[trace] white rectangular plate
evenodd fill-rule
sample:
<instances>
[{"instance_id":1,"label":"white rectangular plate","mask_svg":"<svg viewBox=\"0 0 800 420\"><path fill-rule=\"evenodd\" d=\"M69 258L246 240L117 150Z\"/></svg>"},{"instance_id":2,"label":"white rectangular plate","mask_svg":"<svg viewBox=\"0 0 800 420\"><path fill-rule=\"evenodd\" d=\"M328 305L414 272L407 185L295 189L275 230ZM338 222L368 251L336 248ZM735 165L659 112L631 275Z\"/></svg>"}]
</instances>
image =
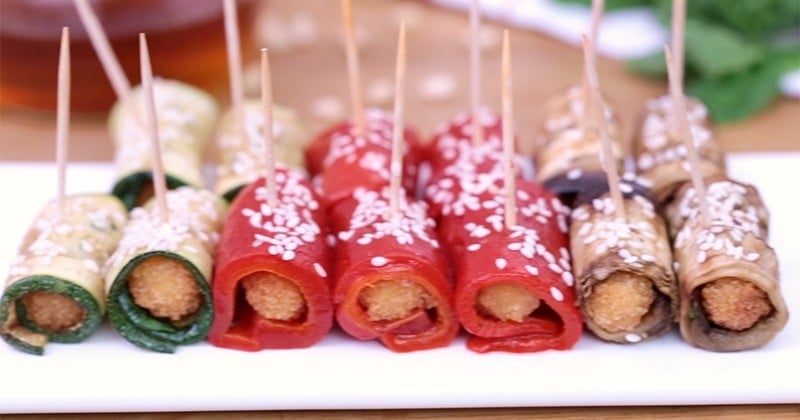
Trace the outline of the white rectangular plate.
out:
<instances>
[{"instance_id":1,"label":"white rectangular plate","mask_svg":"<svg viewBox=\"0 0 800 420\"><path fill-rule=\"evenodd\" d=\"M447 348L406 354L395 354L375 342L357 342L336 331L312 348L300 350L268 350L252 353L215 348L205 343L181 348L173 355L146 352L128 343L106 325L86 342L76 345L49 344L43 357L22 354L0 341L0 413L51 412L192 411L209 410L423 408L542 406L800 403L800 259L797 255L800 224L796 183L800 176L800 153L730 155L728 167L733 178L757 185L772 214L770 242L779 255L783 293L792 314L784 332L762 349L737 353L715 353L696 349L683 342L676 332L653 341L631 346L602 343L587 333L573 350L526 354L475 354L465 349L463 337ZM34 213L54 192L55 169L45 164L4 163L0 165L0 189L4 204L0 219L0 279L5 279L9 262ZM74 164L67 173L70 192L108 191L112 167L104 164Z\"/></svg>"}]
</instances>

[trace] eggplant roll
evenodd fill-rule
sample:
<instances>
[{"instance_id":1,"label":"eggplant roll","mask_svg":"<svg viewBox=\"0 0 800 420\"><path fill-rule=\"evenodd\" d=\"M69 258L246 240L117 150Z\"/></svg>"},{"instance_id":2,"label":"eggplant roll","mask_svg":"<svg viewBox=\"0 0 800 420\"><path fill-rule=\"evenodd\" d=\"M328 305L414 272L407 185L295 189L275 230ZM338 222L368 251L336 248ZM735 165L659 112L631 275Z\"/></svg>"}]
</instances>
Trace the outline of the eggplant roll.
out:
<instances>
[{"instance_id":1,"label":"eggplant roll","mask_svg":"<svg viewBox=\"0 0 800 420\"><path fill-rule=\"evenodd\" d=\"M239 191L264 174L264 161L265 157L263 129L264 121L263 108L260 101L245 101L244 112L244 135L239 135L233 116L233 112L229 112L222 118L216 144L218 160L216 181L213 191L231 202ZM305 169L304 148L310 139L308 131L302 123L297 113L286 107L273 105L273 138L275 146L274 153L277 161L288 167L300 169Z\"/></svg>"},{"instance_id":2,"label":"eggplant roll","mask_svg":"<svg viewBox=\"0 0 800 420\"><path fill-rule=\"evenodd\" d=\"M607 187L579 197L571 218L570 239L579 305L587 327L602 340L620 343L636 343L662 335L671 330L678 304L677 285L672 266L672 255L666 224L644 188L632 183L622 183L620 188L624 190L625 219L620 219L617 215Z\"/></svg>"},{"instance_id":3,"label":"eggplant roll","mask_svg":"<svg viewBox=\"0 0 800 420\"><path fill-rule=\"evenodd\" d=\"M639 130L634 139L633 150L637 174L649 180L652 184L652 192L660 204L668 202L680 186L691 179L687 158L688 154L686 146L681 138L670 132L673 105L670 96L664 96L647 101ZM725 173L724 153L719 142L715 141L706 106L697 99L688 97L686 102L687 106L687 114L694 144L697 150L700 161L699 170L704 177Z\"/></svg>"},{"instance_id":4,"label":"eggplant roll","mask_svg":"<svg viewBox=\"0 0 800 420\"><path fill-rule=\"evenodd\" d=\"M168 188L175 188L185 185L201 188L204 184L202 170L202 160L208 138L212 135L218 116L218 108L214 99L206 93L194 87L174 80L155 79L154 96L159 134L162 147L162 157ZM124 201L128 209L141 205L153 196L152 173L152 155L149 138L144 121L144 101L142 89L136 87L127 100L118 103L112 108L109 121L110 135L116 147L115 160L117 172L112 193Z\"/></svg>"},{"instance_id":5,"label":"eggplant roll","mask_svg":"<svg viewBox=\"0 0 800 420\"><path fill-rule=\"evenodd\" d=\"M746 350L761 347L773 339L787 324L788 310L781 294L778 264L775 252L766 241L768 213L754 187L721 177L706 180L710 217L710 222L706 225L700 216L696 194L691 184L684 185L666 212L673 215L685 215L684 219L672 218L677 230L674 241L674 250L680 297L679 325L681 334L686 341L697 347L720 352Z\"/></svg>"},{"instance_id":6,"label":"eggplant roll","mask_svg":"<svg viewBox=\"0 0 800 420\"><path fill-rule=\"evenodd\" d=\"M55 201L48 203L36 217L21 244L19 253L10 268L4 293L0 301L0 336L13 347L28 353L42 355L47 342L74 343L83 341L98 329L105 312L105 293L101 269L118 244L127 219L127 211L120 200L110 195L81 195L66 198L60 211Z\"/></svg>"},{"instance_id":7,"label":"eggplant roll","mask_svg":"<svg viewBox=\"0 0 800 420\"><path fill-rule=\"evenodd\" d=\"M174 352L177 346L194 343L207 337L213 316L211 281L213 259L226 206L225 202L210 191L182 187L167 193L169 216L168 223L162 223L158 214L157 207L153 201L133 210L117 250L108 261L105 279L108 295L108 316L113 326L125 339L142 348L160 352Z\"/></svg>"}]
</instances>

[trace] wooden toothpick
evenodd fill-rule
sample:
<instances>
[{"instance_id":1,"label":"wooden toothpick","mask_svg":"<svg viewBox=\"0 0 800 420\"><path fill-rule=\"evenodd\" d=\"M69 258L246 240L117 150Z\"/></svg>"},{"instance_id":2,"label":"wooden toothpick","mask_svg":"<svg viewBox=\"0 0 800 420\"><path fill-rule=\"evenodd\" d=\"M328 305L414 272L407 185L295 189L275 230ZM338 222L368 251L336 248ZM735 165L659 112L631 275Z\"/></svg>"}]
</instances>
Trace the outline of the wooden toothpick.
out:
<instances>
[{"instance_id":1,"label":"wooden toothpick","mask_svg":"<svg viewBox=\"0 0 800 420\"><path fill-rule=\"evenodd\" d=\"M58 69L56 142L57 186L57 206L59 219L63 216L65 196L66 172L66 168L68 157L68 142L70 115L70 107L71 77L70 70L71 66L70 59L70 40L68 27L63 27L61 39Z\"/></svg>"},{"instance_id":2,"label":"wooden toothpick","mask_svg":"<svg viewBox=\"0 0 800 420\"><path fill-rule=\"evenodd\" d=\"M620 178L617 171L613 154L611 140L608 131L599 85L599 81L592 44L585 34L582 39L587 80L591 95L589 106L591 111L587 117L596 125L602 146L601 163L606 176L609 188L609 192L615 209L616 217L626 220L623 195L620 189Z\"/></svg>"},{"instance_id":3,"label":"wooden toothpick","mask_svg":"<svg viewBox=\"0 0 800 420\"><path fill-rule=\"evenodd\" d=\"M470 87L471 101L472 139L473 145L477 145L482 143L484 139L483 126L480 119L481 99L481 64L480 41L480 9L479 0L471 0L470 7Z\"/></svg>"},{"instance_id":4,"label":"wooden toothpick","mask_svg":"<svg viewBox=\"0 0 800 420\"><path fill-rule=\"evenodd\" d=\"M235 0L223 0L224 20L230 88L231 103L233 112L233 124L240 141L246 137L244 107L244 91L242 77L242 69L241 46L239 35L239 29L236 4Z\"/></svg>"},{"instance_id":5,"label":"wooden toothpick","mask_svg":"<svg viewBox=\"0 0 800 420\"><path fill-rule=\"evenodd\" d=\"M270 67L268 49L263 47L261 50L261 96L264 118L264 125L263 129L265 158L265 180L267 192L267 201L269 205L274 207L278 204L277 189L275 178L275 161L273 131L273 109L271 71Z\"/></svg>"},{"instance_id":6,"label":"wooden toothpick","mask_svg":"<svg viewBox=\"0 0 800 420\"><path fill-rule=\"evenodd\" d=\"M87 0L74 0L74 4L76 8L93 46L116 95L118 100L123 100L128 97L131 89L130 84L118 60L112 50L108 39L96 15L89 4Z\"/></svg>"},{"instance_id":7,"label":"wooden toothpick","mask_svg":"<svg viewBox=\"0 0 800 420\"><path fill-rule=\"evenodd\" d=\"M673 0L672 5L672 29L671 52L674 63L674 77L680 85L683 86L684 74L684 54L686 7L686 0ZM680 127L679 116L673 111L669 116L668 121L670 134L674 137L679 137Z\"/></svg>"},{"instance_id":8,"label":"wooden toothpick","mask_svg":"<svg viewBox=\"0 0 800 420\"><path fill-rule=\"evenodd\" d=\"M140 66L142 89L144 96L144 121L146 125L150 139L151 149L153 162L152 167L152 181L154 185L156 204L159 217L161 222L165 224L169 221L168 207L166 200L166 184L165 175L163 167L156 109L154 98L153 77L146 37L144 33L139 33L140 57Z\"/></svg>"},{"instance_id":9,"label":"wooden toothpick","mask_svg":"<svg viewBox=\"0 0 800 420\"><path fill-rule=\"evenodd\" d=\"M673 105L673 112L676 117L679 130L678 132L686 147L688 154L690 167L689 169L696 194L700 210L700 214L703 225L709 226L711 218L705 186L700 171L700 160L698 155L689 123L685 102L685 97L682 88L682 84L677 77L677 65L669 47L665 45L665 57L667 64L670 92Z\"/></svg>"},{"instance_id":10,"label":"wooden toothpick","mask_svg":"<svg viewBox=\"0 0 800 420\"><path fill-rule=\"evenodd\" d=\"M341 0L341 6L344 30L345 30L345 44L351 100L351 110L356 136L364 136L366 133L366 123L365 114L361 92L361 80L357 44L352 15L352 8L350 0Z\"/></svg>"},{"instance_id":11,"label":"wooden toothpick","mask_svg":"<svg viewBox=\"0 0 800 420\"><path fill-rule=\"evenodd\" d=\"M393 218L400 216L399 203L401 194L403 194L401 185L402 181L402 168L404 144L404 109L405 105L404 95L406 64L406 35L405 22L401 21L398 38L396 58L394 116L391 160L390 169L390 217Z\"/></svg>"},{"instance_id":12,"label":"wooden toothpick","mask_svg":"<svg viewBox=\"0 0 800 420\"><path fill-rule=\"evenodd\" d=\"M505 204L504 213L505 227L509 229L517 224L516 178L516 172L514 162L515 153L514 140L514 132L515 128L513 110L513 85L511 67L511 59L509 33L508 30L504 30L502 52L501 78L502 86L502 135L504 155L504 172Z\"/></svg>"},{"instance_id":13,"label":"wooden toothpick","mask_svg":"<svg viewBox=\"0 0 800 420\"><path fill-rule=\"evenodd\" d=\"M604 8L604 0L593 0L592 3L590 24L589 31L590 37L591 53L595 56L591 58L596 62L596 49L593 47L596 46L599 35L599 27L603 16ZM591 114L590 110L592 102L592 93L587 74L588 70L584 67L584 71L582 77L582 91L583 117L580 121L581 132L588 136L590 129L590 124Z\"/></svg>"}]
</instances>

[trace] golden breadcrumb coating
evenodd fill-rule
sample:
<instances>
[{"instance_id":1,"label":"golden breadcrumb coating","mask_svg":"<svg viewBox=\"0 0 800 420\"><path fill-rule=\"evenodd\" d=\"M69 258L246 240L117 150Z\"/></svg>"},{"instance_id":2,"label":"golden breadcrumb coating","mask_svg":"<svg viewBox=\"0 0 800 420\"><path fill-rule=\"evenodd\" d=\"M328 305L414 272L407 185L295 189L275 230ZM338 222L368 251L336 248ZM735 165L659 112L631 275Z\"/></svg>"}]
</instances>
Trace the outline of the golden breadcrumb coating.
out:
<instances>
[{"instance_id":1,"label":"golden breadcrumb coating","mask_svg":"<svg viewBox=\"0 0 800 420\"><path fill-rule=\"evenodd\" d=\"M306 313L306 304L304 296L298 287L292 282L284 278L271 273L263 272L258 272L249 275L242 279L242 283L245 293L245 299L254 310L264 318L283 321L293 321L301 319Z\"/></svg>"},{"instance_id":2,"label":"golden breadcrumb coating","mask_svg":"<svg viewBox=\"0 0 800 420\"><path fill-rule=\"evenodd\" d=\"M505 283L498 283L483 288L479 291L476 304L478 312L499 320L506 321L522 322L528 316L540 305L540 299L534 295L528 290L520 285Z\"/></svg>"},{"instance_id":3,"label":"golden breadcrumb coating","mask_svg":"<svg viewBox=\"0 0 800 420\"><path fill-rule=\"evenodd\" d=\"M370 321L381 321L401 319L410 315L417 309L427 309L435 306L430 294L421 286L415 282L404 280L380 280L362 290L359 296L359 302L366 310Z\"/></svg>"},{"instance_id":4,"label":"golden breadcrumb coating","mask_svg":"<svg viewBox=\"0 0 800 420\"><path fill-rule=\"evenodd\" d=\"M28 319L40 327L51 332L61 332L66 331L79 325L85 316L85 311L75 301L68 297L59 294L46 292L32 292L23 296L22 302L25 307Z\"/></svg>"},{"instance_id":5,"label":"golden breadcrumb coating","mask_svg":"<svg viewBox=\"0 0 800 420\"><path fill-rule=\"evenodd\" d=\"M708 318L717 325L733 331L743 331L755 325L759 319L771 313L772 307L765 292L751 283L733 278L717 279L702 287L700 292L702 299L702 306Z\"/></svg>"},{"instance_id":6,"label":"golden breadcrumb coating","mask_svg":"<svg viewBox=\"0 0 800 420\"><path fill-rule=\"evenodd\" d=\"M610 333L614 333L631 330L637 327L648 312L657 295L651 282L645 278L627 273L616 273L606 280L595 285L585 302L584 309L589 317L601 328Z\"/></svg>"},{"instance_id":7,"label":"golden breadcrumb coating","mask_svg":"<svg viewBox=\"0 0 800 420\"><path fill-rule=\"evenodd\" d=\"M128 288L136 304L141 307L148 310L153 316L167 319L171 321L179 321L195 312L200 308L202 301L202 295L191 273L183 263L177 260L161 256L154 256L146 259L133 269L128 279Z\"/></svg>"}]
</instances>

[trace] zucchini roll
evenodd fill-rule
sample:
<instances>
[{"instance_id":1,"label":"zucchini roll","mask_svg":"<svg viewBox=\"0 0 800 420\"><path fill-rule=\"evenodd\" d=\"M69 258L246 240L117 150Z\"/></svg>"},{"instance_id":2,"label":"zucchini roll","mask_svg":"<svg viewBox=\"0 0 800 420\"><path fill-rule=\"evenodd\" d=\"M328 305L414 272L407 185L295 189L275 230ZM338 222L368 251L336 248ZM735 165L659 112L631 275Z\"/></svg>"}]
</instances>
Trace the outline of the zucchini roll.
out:
<instances>
[{"instance_id":1,"label":"zucchini roll","mask_svg":"<svg viewBox=\"0 0 800 420\"><path fill-rule=\"evenodd\" d=\"M664 96L647 101L640 128L633 145L633 153L638 175L652 182L651 190L660 204L668 202L682 183L692 180L687 161L687 148L682 139L670 132L670 119L673 112L673 105L670 96ZM708 176L725 173L724 155L719 142L714 140L706 106L698 99L686 97L687 115L693 139L700 161L700 167L696 169L704 176Z\"/></svg>"},{"instance_id":2,"label":"zucchini roll","mask_svg":"<svg viewBox=\"0 0 800 420\"><path fill-rule=\"evenodd\" d=\"M222 118L217 140L217 152L218 160L216 181L213 191L231 202L239 191L263 174L264 161L263 130L264 116L261 101L246 101L244 107L244 136L238 135L232 111ZM273 105L273 136L276 160L289 167L300 169L305 168L304 147L310 138L297 113L286 107Z\"/></svg>"},{"instance_id":3,"label":"zucchini roll","mask_svg":"<svg viewBox=\"0 0 800 420\"><path fill-rule=\"evenodd\" d=\"M620 343L637 343L663 334L671 330L678 304L676 279L672 267L672 255L666 224L648 195L648 190L637 183L622 182L620 189L624 190L625 220L618 218L606 184L598 184L598 189L578 196L571 217L570 240L579 306L587 328L602 340Z\"/></svg>"},{"instance_id":4,"label":"zucchini roll","mask_svg":"<svg viewBox=\"0 0 800 420\"><path fill-rule=\"evenodd\" d=\"M42 355L47 342L74 343L83 341L98 329L105 312L105 292L101 270L107 259L117 246L127 219L127 211L121 201L110 195L80 195L66 198L60 216L56 201L49 202L37 216L21 244L19 254L10 267L4 294L0 300L0 336L12 346L27 353Z\"/></svg>"},{"instance_id":5,"label":"zucchini roll","mask_svg":"<svg viewBox=\"0 0 800 420\"><path fill-rule=\"evenodd\" d=\"M166 196L169 212L169 222L162 224L154 201L133 210L117 250L108 261L105 278L108 295L108 312L111 323L124 338L141 348L162 352L174 352L177 346L194 343L206 337L213 318L211 283L213 257L226 207L224 201L209 191L185 186L168 192Z\"/></svg>"},{"instance_id":6,"label":"zucchini roll","mask_svg":"<svg viewBox=\"0 0 800 420\"><path fill-rule=\"evenodd\" d=\"M768 213L755 187L720 176L705 180L711 219L708 225L703 224L693 186L689 182L681 188L667 211L675 230L674 249L680 295L679 325L681 334L686 341L697 347L715 351L740 351L761 347L774 338L788 322L788 310L780 291L778 264L775 252L767 243Z\"/></svg>"},{"instance_id":7,"label":"zucchini roll","mask_svg":"<svg viewBox=\"0 0 800 420\"><path fill-rule=\"evenodd\" d=\"M158 118L158 129L162 146L162 156L168 189L186 185L202 188L204 184L202 170L202 161L207 139L211 136L218 116L216 101L205 92L186 84L172 80L156 79L154 85L154 97ZM122 200L128 209L141 205L154 195L152 180L152 155L148 136L143 123L144 107L142 88L135 88L125 102L118 102L111 111L109 124L111 137L116 147L115 161L117 170L116 179L112 192Z\"/></svg>"}]
</instances>

